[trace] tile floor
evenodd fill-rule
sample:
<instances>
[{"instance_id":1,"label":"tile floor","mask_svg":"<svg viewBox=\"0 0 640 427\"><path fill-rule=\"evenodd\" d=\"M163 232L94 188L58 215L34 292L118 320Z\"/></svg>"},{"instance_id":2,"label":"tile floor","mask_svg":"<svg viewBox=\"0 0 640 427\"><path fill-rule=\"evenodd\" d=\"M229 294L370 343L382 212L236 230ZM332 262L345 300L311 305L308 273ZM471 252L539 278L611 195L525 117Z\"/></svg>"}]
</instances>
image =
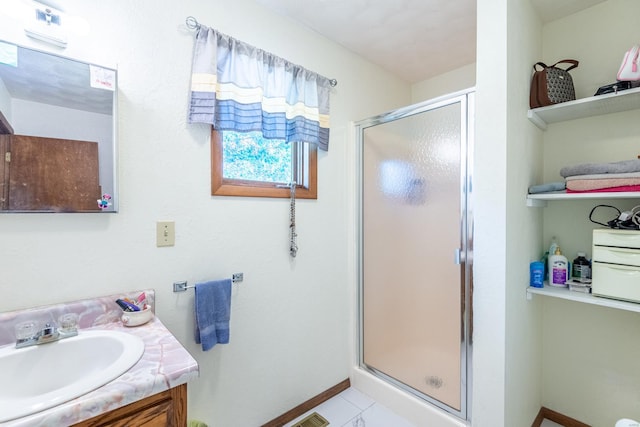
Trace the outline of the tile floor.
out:
<instances>
[{"instance_id":1,"label":"tile floor","mask_svg":"<svg viewBox=\"0 0 640 427\"><path fill-rule=\"evenodd\" d=\"M372 398L351 387L297 418L283 427L290 427L312 413L317 412L329 422L331 427L415 427L414 425L380 404L375 402ZM540 427L561 427L561 425L548 420L544 420Z\"/></svg>"},{"instance_id":2,"label":"tile floor","mask_svg":"<svg viewBox=\"0 0 640 427\"><path fill-rule=\"evenodd\" d=\"M285 425L285 427L290 427L304 418L313 412L317 412L329 422L331 427L415 427L415 426L359 391L353 388L349 388L299 417L295 420Z\"/></svg>"}]
</instances>

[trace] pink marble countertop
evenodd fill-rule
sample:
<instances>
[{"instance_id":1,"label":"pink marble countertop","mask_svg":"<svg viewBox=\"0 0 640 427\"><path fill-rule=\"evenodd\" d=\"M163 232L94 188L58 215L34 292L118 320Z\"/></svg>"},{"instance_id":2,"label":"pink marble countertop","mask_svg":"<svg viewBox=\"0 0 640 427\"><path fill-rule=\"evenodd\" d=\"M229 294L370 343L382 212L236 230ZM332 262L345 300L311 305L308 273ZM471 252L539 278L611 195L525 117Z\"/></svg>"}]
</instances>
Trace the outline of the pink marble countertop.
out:
<instances>
[{"instance_id":1,"label":"pink marble countertop","mask_svg":"<svg viewBox=\"0 0 640 427\"><path fill-rule=\"evenodd\" d=\"M29 319L47 321L58 318L62 313L75 312L79 317L79 335L84 330L116 330L136 335L144 341L145 349L141 358L133 367L116 379L91 392L47 410L0 424L0 426L24 427L67 426L93 417L188 382L198 377L198 365L196 361L161 322L156 316L146 324L134 327L125 327L120 320L122 312L114 300L121 297L135 297L143 291L138 291L114 296L110 296L5 313L0 313L0 346L15 344L14 324ZM153 306L155 294L153 290L144 290L147 296L147 301Z\"/></svg>"}]
</instances>

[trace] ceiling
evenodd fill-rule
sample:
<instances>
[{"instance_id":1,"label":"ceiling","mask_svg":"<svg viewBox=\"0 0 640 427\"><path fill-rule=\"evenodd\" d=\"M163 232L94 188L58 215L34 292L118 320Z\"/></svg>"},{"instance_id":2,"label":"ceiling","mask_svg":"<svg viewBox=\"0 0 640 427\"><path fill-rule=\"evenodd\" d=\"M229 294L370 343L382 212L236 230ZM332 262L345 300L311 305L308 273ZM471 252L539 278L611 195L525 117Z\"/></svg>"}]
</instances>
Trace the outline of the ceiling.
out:
<instances>
[{"instance_id":1,"label":"ceiling","mask_svg":"<svg viewBox=\"0 0 640 427\"><path fill-rule=\"evenodd\" d=\"M416 83L476 61L476 0L254 0L276 13L290 18L315 31L411 83ZM549 22L607 0L530 0L543 22Z\"/></svg>"},{"instance_id":2,"label":"ceiling","mask_svg":"<svg viewBox=\"0 0 640 427\"><path fill-rule=\"evenodd\" d=\"M476 61L476 0L254 0L276 13L291 18L411 83L416 83ZM111 113L113 93L88 86L88 65L21 48L18 69L0 63L0 77L13 97L43 102L107 114ZM607 0L530 0L543 22L549 22ZM56 1L40 0L52 7L58 6Z\"/></svg>"}]
</instances>

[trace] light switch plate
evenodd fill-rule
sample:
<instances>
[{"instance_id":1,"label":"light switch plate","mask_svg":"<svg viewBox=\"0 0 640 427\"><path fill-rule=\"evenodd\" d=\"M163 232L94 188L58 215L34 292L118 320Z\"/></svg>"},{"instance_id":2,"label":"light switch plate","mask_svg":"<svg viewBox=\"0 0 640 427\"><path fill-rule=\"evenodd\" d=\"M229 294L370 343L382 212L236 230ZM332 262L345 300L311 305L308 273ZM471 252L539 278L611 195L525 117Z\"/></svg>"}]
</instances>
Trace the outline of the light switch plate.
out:
<instances>
[{"instance_id":1,"label":"light switch plate","mask_svg":"<svg viewBox=\"0 0 640 427\"><path fill-rule=\"evenodd\" d=\"M175 245L175 221L157 221L156 233L157 247L171 246Z\"/></svg>"}]
</instances>

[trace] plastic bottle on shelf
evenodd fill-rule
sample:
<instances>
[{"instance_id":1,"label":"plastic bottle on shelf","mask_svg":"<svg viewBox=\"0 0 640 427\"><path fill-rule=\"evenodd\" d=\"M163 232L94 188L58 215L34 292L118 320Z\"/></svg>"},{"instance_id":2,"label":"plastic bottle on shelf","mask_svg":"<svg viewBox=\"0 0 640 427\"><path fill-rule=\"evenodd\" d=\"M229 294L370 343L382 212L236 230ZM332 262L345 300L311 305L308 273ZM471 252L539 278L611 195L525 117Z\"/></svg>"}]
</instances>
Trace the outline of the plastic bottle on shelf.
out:
<instances>
[{"instance_id":1,"label":"plastic bottle on shelf","mask_svg":"<svg viewBox=\"0 0 640 427\"><path fill-rule=\"evenodd\" d=\"M568 261L566 257L562 255L561 250L558 245L555 250L554 255L550 255L548 263L549 265L549 285L559 287L566 287L569 278L568 273Z\"/></svg>"},{"instance_id":2,"label":"plastic bottle on shelf","mask_svg":"<svg viewBox=\"0 0 640 427\"><path fill-rule=\"evenodd\" d=\"M540 261L535 261L530 263L530 287L543 288L544 284L544 263Z\"/></svg>"},{"instance_id":3,"label":"plastic bottle on shelf","mask_svg":"<svg viewBox=\"0 0 640 427\"><path fill-rule=\"evenodd\" d=\"M553 236L551 242L548 253L550 256L555 254L556 250L558 247L556 236Z\"/></svg>"},{"instance_id":4,"label":"plastic bottle on shelf","mask_svg":"<svg viewBox=\"0 0 640 427\"><path fill-rule=\"evenodd\" d=\"M547 281L548 279L548 260L549 254L547 250L543 255L540 261L543 265L543 281Z\"/></svg>"},{"instance_id":5,"label":"plastic bottle on shelf","mask_svg":"<svg viewBox=\"0 0 640 427\"><path fill-rule=\"evenodd\" d=\"M550 272L549 263L549 257L554 254L556 249L558 246L555 235L554 237L553 235L549 249L549 250L545 252L541 260L544 264L544 280L547 281L551 282L549 279L549 270Z\"/></svg>"},{"instance_id":6,"label":"plastic bottle on shelf","mask_svg":"<svg viewBox=\"0 0 640 427\"><path fill-rule=\"evenodd\" d=\"M583 283L590 283L591 271L590 262L586 258L586 254L583 252L578 252L576 257L573 262L572 275L573 281Z\"/></svg>"}]
</instances>

